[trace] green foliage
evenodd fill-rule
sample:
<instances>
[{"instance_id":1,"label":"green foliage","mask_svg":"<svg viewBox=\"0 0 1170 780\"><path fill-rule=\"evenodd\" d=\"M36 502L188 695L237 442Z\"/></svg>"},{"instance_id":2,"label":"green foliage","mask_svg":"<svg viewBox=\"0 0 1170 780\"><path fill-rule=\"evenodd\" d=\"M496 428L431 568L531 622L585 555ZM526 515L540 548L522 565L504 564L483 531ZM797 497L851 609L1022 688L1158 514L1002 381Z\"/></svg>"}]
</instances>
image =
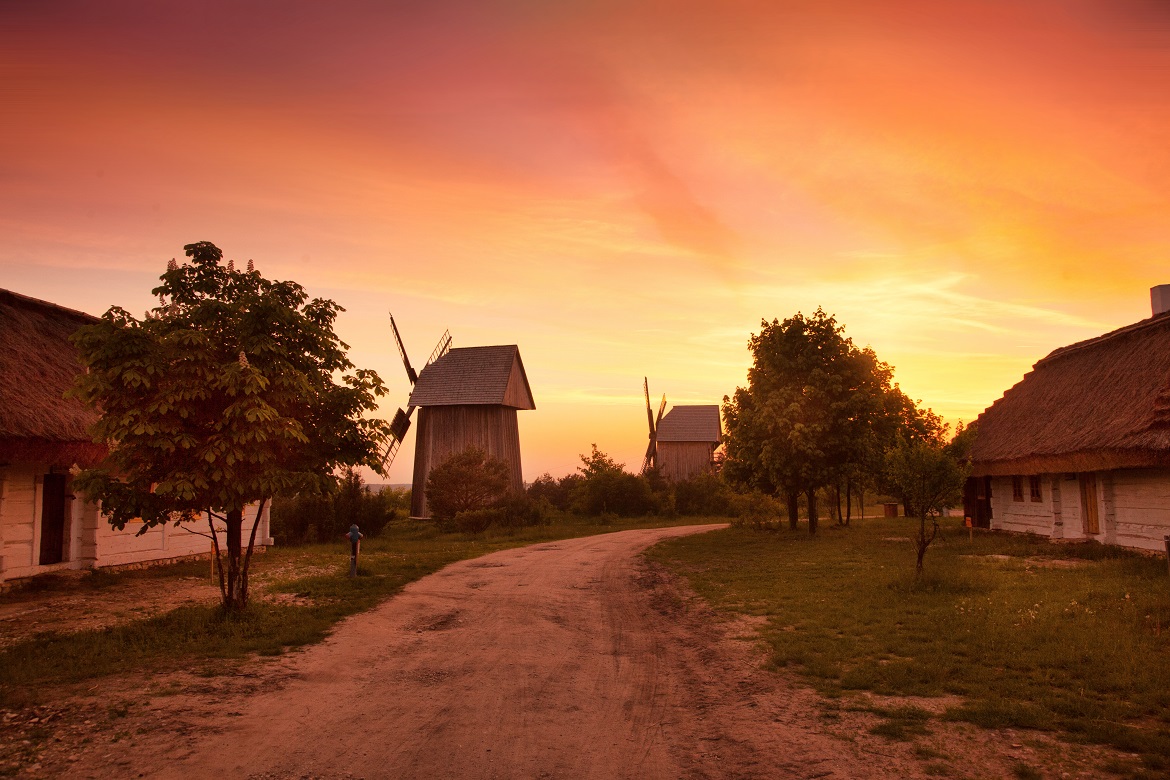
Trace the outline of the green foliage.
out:
<instances>
[{"instance_id":1,"label":"green foliage","mask_svg":"<svg viewBox=\"0 0 1170 780\"><path fill-rule=\"evenodd\" d=\"M583 479L580 473L567 474L559 479L554 478L546 471L530 484L527 489L528 496L536 502L544 502L561 513L571 511L573 490Z\"/></svg>"},{"instance_id":2,"label":"green foliage","mask_svg":"<svg viewBox=\"0 0 1170 780\"><path fill-rule=\"evenodd\" d=\"M723 414L726 425L726 456L722 472L731 484L786 498L789 507L796 508L796 494L805 493L810 499L810 531L816 531L815 501L818 488L845 483L864 485L878 482L883 464L882 454L905 425L923 425L924 415L892 382L892 367L878 359L872 349L856 347L833 317L819 309L809 318L799 313L784 321L761 322L761 331L748 341L754 362L748 373L748 386L723 399Z\"/></svg>"},{"instance_id":3,"label":"green foliage","mask_svg":"<svg viewBox=\"0 0 1170 780\"><path fill-rule=\"evenodd\" d=\"M872 520L829 529L817 537L782 530L764 535L736 529L666 541L648 553L686 576L698 593L718 607L766 617L761 633L775 666L793 669L823 692L850 700L850 692L869 691L880 696L957 696L942 717L996 729L1005 727L1049 730L1072 741L1101 743L1140 755L1147 770L1164 772L1170 765L1170 601L1165 560L1115 548L1102 557L1103 546L1056 544L1034 537L976 531L971 542L959 519L944 518L929 577L915 578L908 572L916 550L906 539L906 518Z\"/></svg>"},{"instance_id":4,"label":"green foliage","mask_svg":"<svg viewBox=\"0 0 1170 780\"><path fill-rule=\"evenodd\" d=\"M427 505L432 517L440 523L452 521L461 513L478 512L495 507L505 496L510 486L509 470L506 463L490 456L482 449L473 447L455 455L431 469L426 486Z\"/></svg>"},{"instance_id":5,"label":"green foliage","mask_svg":"<svg viewBox=\"0 0 1170 780\"><path fill-rule=\"evenodd\" d=\"M937 536L939 528L938 519L944 509L961 502L963 487L969 471L966 457L971 441L971 434L961 427L952 442L945 442L947 426L940 426L931 437L915 438L903 436L887 455L886 475L893 493L901 499L909 512L920 520L914 540L917 552L916 573L921 574L925 552Z\"/></svg>"},{"instance_id":6,"label":"green foliage","mask_svg":"<svg viewBox=\"0 0 1170 780\"><path fill-rule=\"evenodd\" d=\"M762 530L777 528L780 515L780 504L772 497L759 491L733 495L729 506L733 526Z\"/></svg>"},{"instance_id":7,"label":"green foliage","mask_svg":"<svg viewBox=\"0 0 1170 780\"><path fill-rule=\"evenodd\" d=\"M702 473L673 485L675 511L681 515L708 516L722 516L730 514L733 497L732 491L718 474Z\"/></svg>"},{"instance_id":8,"label":"green foliage","mask_svg":"<svg viewBox=\"0 0 1170 780\"><path fill-rule=\"evenodd\" d=\"M597 448L595 443L589 456L581 455L582 465L579 469L581 479L571 488L571 499L573 510L581 515L598 516L609 514L626 517L644 516L655 513L660 506L647 480L624 470L624 464L618 463Z\"/></svg>"},{"instance_id":9,"label":"green foliage","mask_svg":"<svg viewBox=\"0 0 1170 780\"><path fill-rule=\"evenodd\" d=\"M275 499L272 506L270 530L279 546L313 543L322 543L337 539L347 532L351 524L357 524L366 537L376 537L389 522L407 516L408 510L401 507L400 493L387 488L380 493L368 491L356 469L343 470L339 486L333 494L320 496L306 495Z\"/></svg>"},{"instance_id":10,"label":"green foliage","mask_svg":"<svg viewBox=\"0 0 1170 780\"><path fill-rule=\"evenodd\" d=\"M148 527L213 511L226 518L229 570L224 595L225 607L246 604L246 560L240 561L241 512L250 503L300 492L329 492L338 466L363 464L378 470L386 423L363 418L386 390L375 372L354 368L332 327L340 306L327 299L310 299L299 284L267 280L254 270L236 270L213 244L201 242L185 246L189 262L171 264L154 291L161 303L141 320L114 306L96 323L83 328L73 337L86 372L77 379L74 396L102 412L91 433L111 447L103 463L76 476L74 486L102 506L111 524L120 529L137 517Z\"/></svg>"}]
</instances>

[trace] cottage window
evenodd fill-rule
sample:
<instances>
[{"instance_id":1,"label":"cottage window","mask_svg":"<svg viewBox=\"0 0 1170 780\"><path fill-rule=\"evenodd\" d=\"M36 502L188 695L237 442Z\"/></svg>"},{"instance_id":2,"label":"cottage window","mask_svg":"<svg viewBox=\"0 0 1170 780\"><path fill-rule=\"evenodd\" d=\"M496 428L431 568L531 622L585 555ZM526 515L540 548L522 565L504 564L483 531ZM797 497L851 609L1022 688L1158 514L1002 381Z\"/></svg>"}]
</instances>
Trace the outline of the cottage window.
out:
<instances>
[{"instance_id":1,"label":"cottage window","mask_svg":"<svg viewBox=\"0 0 1170 780\"><path fill-rule=\"evenodd\" d=\"M1023 480L1022 476L1017 475L1012 477L1012 495L1013 501L1023 501Z\"/></svg>"},{"instance_id":2,"label":"cottage window","mask_svg":"<svg viewBox=\"0 0 1170 780\"><path fill-rule=\"evenodd\" d=\"M1041 477L1038 475L1033 475L1029 477L1030 497L1030 502L1042 502L1042 496Z\"/></svg>"}]
</instances>

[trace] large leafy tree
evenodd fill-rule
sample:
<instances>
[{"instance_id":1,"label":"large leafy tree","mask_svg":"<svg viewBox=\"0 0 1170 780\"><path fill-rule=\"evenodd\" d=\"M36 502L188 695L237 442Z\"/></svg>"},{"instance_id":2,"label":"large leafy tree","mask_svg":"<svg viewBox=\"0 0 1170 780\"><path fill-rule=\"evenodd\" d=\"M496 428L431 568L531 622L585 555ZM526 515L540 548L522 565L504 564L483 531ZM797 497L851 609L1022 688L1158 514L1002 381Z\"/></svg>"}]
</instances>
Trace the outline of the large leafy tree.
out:
<instances>
[{"instance_id":1,"label":"large leafy tree","mask_svg":"<svg viewBox=\"0 0 1170 780\"><path fill-rule=\"evenodd\" d=\"M725 397L723 408L727 434L725 474L729 480L787 499L790 524L795 528L799 494L808 495L810 532L817 532L816 490L848 475L872 456L878 423L884 416L891 385L892 370L869 349L856 347L833 317L819 309L809 317L799 313L783 321L761 321L761 332L752 336L748 344L753 357L746 388L738 388L733 397Z\"/></svg>"},{"instance_id":2,"label":"large leafy tree","mask_svg":"<svg viewBox=\"0 0 1170 780\"><path fill-rule=\"evenodd\" d=\"M87 372L78 378L75 395L102 413L91 433L111 447L103 463L76 476L75 485L93 500L100 500L111 525L121 530L130 519L142 518L145 529L168 522L193 521L205 513L214 544L224 608L240 609L248 603L248 567L255 541L256 523L245 549L242 537L244 507L283 494L327 492L335 486L338 467L362 465L381 471L380 446L386 434L385 422L364 418L386 389L374 371L355 370L332 326L341 308L331 300L310 298L297 283L267 280L248 263L246 271L222 262L222 251L207 241L184 246L189 262L171 262L154 292L161 303L141 320L114 306L96 324L82 328L74 338ZM216 520L225 528L225 556L218 547Z\"/></svg>"}]
</instances>

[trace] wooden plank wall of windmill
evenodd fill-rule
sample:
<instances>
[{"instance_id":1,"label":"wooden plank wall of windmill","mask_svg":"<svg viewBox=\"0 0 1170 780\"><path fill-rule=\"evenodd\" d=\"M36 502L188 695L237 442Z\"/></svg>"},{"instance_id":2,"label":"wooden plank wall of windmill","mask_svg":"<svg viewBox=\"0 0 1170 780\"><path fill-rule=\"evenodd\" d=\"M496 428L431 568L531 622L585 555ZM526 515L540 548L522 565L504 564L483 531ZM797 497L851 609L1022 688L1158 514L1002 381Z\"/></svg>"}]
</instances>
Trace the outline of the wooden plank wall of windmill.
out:
<instances>
[{"instance_id":1,"label":"wooden plank wall of windmill","mask_svg":"<svg viewBox=\"0 0 1170 780\"><path fill-rule=\"evenodd\" d=\"M524 490L516 408L496 405L421 406L417 426L415 463L412 494L412 517L421 518L429 516L426 504L425 485L430 469L470 447L478 447L508 464L513 490Z\"/></svg>"},{"instance_id":2,"label":"wooden plank wall of windmill","mask_svg":"<svg viewBox=\"0 0 1170 780\"><path fill-rule=\"evenodd\" d=\"M658 441L657 446L657 466L663 477L674 482L682 481L711 469L715 445L708 442L688 442Z\"/></svg>"}]
</instances>

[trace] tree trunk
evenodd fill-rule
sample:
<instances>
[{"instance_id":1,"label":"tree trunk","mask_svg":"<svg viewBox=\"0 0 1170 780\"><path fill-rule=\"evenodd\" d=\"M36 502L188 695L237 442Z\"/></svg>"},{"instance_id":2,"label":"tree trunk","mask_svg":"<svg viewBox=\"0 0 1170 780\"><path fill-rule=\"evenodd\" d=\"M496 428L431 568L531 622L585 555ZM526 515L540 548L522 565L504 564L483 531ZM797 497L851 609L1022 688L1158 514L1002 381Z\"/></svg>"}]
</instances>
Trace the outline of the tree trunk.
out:
<instances>
[{"instance_id":1,"label":"tree trunk","mask_svg":"<svg viewBox=\"0 0 1170 780\"><path fill-rule=\"evenodd\" d=\"M241 571L240 606L246 606L249 598L249 578L250 563L254 548L257 531L262 516L269 499L266 497L260 501L253 524Z\"/></svg>"},{"instance_id":2,"label":"tree trunk","mask_svg":"<svg viewBox=\"0 0 1170 780\"><path fill-rule=\"evenodd\" d=\"M795 530L798 528L799 514L799 491L792 489L787 491L787 499L788 515L790 530Z\"/></svg>"},{"instance_id":3,"label":"tree trunk","mask_svg":"<svg viewBox=\"0 0 1170 780\"><path fill-rule=\"evenodd\" d=\"M816 489L807 489L809 524L809 533L814 535L817 533L818 519L818 511Z\"/></svg>"},{"instance_id":4,"label":"tree trunk","mask_svg":"<svg viewBox=\"0 0 1170 780\"><path fill-rule=\"evenodd\" d=\"M835 520L838 525L844 525L844 517L842 509L840 481L838 480L834 485L835 497L835 507L836 515Z\"/></svg>"},{"instance_id":5,"label":"tree trunk","mask_svg":"<svg viewBox=\"0 0 1170 780\"><path fill-rule=\"evenodd\" d=\"M851 521L852 507L852 480L847 478L846 483L846 510L845 525L849 526Z\"/></svg>"},{"instance_id":6,"label":"tree trunk","mask_svg":"<svg viewBox=\"0 0 1170 780\"><path fill-rule=\"evenodd\" d=\"M242 594L241 572L243 511L239 509L227 511L225 519L226 529L226 544L228 561L227 582L227 592L223 607L229 611L242 608L246 603L246 595Z\"/></svg>"}]
</instances>

